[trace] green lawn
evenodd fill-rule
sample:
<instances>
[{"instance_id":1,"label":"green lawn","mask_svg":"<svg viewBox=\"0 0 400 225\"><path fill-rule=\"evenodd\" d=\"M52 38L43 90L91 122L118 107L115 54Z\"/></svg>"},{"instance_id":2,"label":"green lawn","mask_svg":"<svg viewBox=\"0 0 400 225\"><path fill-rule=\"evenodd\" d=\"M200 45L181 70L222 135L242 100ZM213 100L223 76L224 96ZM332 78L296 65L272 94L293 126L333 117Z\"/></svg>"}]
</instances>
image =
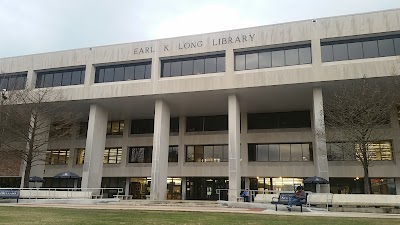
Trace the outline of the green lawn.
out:
<instances>
[{"instance_id":1,"label":"green lawn","mask_svg":"<svg viewBox=\"0 0 400 225\"><path fill-rule=\"evenodd\" d=\"M331 225L342 224L349 224L353 225L360 224L364 225L373 224L386 225L400 224L400 220L392 219L346 218L307 217L250 214L218 213L188 212L145 211L131 210L103 210L47 208L19 207L0 207L0 224L37 224L44 225L48 224L57 225L82 224L138 224L142 225L149 224L165 225L172 224L198 224L211 225L238 224L242 225L246 224L250 224L254 225L259 224L305 224L309 225L318 224L327 224Z\"/></svg>"}]
</instances>

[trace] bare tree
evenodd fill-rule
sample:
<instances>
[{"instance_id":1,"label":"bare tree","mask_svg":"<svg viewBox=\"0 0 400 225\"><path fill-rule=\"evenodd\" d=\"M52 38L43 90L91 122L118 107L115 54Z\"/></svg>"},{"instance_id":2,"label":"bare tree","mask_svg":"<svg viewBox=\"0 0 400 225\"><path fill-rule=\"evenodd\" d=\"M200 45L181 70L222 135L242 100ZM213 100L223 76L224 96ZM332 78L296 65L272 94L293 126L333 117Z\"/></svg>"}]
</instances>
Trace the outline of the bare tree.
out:
<instances>
[{"instance_id":1,"label":"bare tree","mask_svg":"<svg viewBox=\"0 0 400 225\"><path fill-rule=\"evenodd\" d=\"M362 165L364 173L364 189L366 194L371 193L369 178L369 168L377 158L376 145L376 141L387 140L390 135L390 113L397 102L397 95L393 83L378 81L370 79L364 77L363 79L347 83L341 87L336 89L331 97L325 102L324 111L326 127L327 127L326 133L328 141L333 142L342 154L349 159L354 159ZM335 157L335 152L328 152L328 155Z\"/></svg>"},{"instance_id":2,"label":"bare tree","mask_svg":"<svg viewBox=\"0 0 400 225\"><path fill-rule=\"evenodd\" d=\"M0 122L0 130L1 134L0 141L0 152L11 157L17 157L25 162L25 171L23 179L24 187L28 187L31 170L33 166L43 165L46 160L47 144L70 136L72 131L77 128L77 122L78 116L67 109L59 92L55 92L52 88L44 88L42 89L27 89L7 92L7 96L3 101L0 110L1 119Z\"/></svg>"}]
</instances>

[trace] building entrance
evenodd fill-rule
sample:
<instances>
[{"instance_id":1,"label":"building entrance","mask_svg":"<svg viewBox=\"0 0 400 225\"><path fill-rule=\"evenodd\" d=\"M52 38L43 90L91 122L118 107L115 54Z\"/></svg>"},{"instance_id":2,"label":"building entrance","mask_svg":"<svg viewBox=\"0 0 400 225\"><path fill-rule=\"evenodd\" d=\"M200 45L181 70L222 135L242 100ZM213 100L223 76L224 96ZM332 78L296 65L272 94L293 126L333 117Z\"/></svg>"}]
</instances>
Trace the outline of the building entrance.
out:
<instances>
[{"instance_id":1,"label":"building entrance","mask_svg":"<svg viewBox=\"0 0 400 225\"><path fill-rule=\"evenodd\" d=\"M229 181L227 177L207 177L209 178L201 177L187 177L187 190L186 195L188 200L217 200L220 198L216 192L217 189L229 189ZM221 196L220 199L223 200L227 200L227 195L228 195L227 191L220 191Z\"/></svg>"}]
</instances>

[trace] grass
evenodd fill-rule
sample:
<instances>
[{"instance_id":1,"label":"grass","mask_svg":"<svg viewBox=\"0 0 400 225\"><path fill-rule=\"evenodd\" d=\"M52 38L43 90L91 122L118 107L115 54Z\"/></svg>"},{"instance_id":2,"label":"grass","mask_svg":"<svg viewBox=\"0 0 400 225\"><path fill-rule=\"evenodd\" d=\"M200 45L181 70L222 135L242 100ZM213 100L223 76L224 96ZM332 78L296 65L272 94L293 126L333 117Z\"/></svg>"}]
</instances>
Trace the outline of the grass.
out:
<instances>
[{"instance_id":1,"label":"grass","mask_svg":"<svg viewBox=\"0 0 400 225\"><path fill-rule=\"evenodd\" d=\"M359 218L344 218L322 217L281 216L253 214L219 213L193 212L177 212L155 211L123 210L118 210L112 209L108 210L100 209L73 209L51 208L29 207L0 207L0 224L38 224L42 225L51 224L61 225L78 224L136 224L145 225L149 224L156 225L182 224L209 225L240 224L240 225L249 224L253 225L264 224L282 224L311 225L318 224L341 225L345 224L358 225L356 224L368 225L372 224L387 225L400 224L400 220L396 219L381 219Z\"/></svg>"}]
</instances>

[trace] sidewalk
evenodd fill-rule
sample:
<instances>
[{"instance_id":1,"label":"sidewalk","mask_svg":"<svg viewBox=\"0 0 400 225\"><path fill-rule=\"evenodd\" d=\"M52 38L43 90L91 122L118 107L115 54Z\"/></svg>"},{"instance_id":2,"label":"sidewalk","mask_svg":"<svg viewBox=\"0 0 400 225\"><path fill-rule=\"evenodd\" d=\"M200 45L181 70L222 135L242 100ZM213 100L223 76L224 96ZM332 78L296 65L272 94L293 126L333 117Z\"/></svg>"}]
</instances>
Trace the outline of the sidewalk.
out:
<instances>
[{"instance_id":1,"label":"sidewalk","mask_svg":"<svg viewBox=\"0 0 400 225\"><path fill-rule=\"evenodd\" d=\"M291 216L309 216L332 217L367 218L387 218L400 219L400 214L389 214L367 213L345 212L310 211L304 210L304 212L300 212L295 211L289 212L283 209L278 209L278 211L270 209L257 209L239 208L196 206L185 207L181 206L144 206L121 204L107 204L85 205L61 204L16 204L11 203L7 204L1 204L0 206L25 207L37 207L60 208L92 209L103 209L126 210L137 210L160 211L168 211L191 212L204 212L227 213L240 213L274 215Z\"/></svg>"}]
</instances>

